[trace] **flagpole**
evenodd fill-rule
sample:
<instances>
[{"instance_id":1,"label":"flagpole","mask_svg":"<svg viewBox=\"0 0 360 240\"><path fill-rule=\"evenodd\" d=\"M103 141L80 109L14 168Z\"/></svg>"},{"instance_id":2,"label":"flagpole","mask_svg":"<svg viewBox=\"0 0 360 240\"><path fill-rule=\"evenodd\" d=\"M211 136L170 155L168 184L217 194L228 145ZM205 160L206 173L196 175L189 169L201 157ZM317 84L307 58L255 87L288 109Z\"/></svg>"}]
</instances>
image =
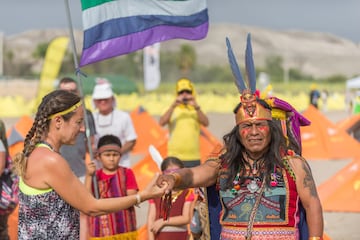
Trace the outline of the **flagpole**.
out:
<instances>
[{"instance_id":1,"label":"flagpole","mask_svg":"<svg viewBox=\"0 0 360 240\"><path fill-rule=\"evenodd\" d=\"M81 98L84 115L85 128L86 128L85 132L87 140L87 145L91 161L93 161L93 158L94 160L92 147L90 139L90 133L89 122L87 116L84 99L83 89L81 76L82 74L80 71L78 62L77 58L77 54L75 40L73 32L73 28L71 18L70 9L68 0L64 0L66 8L67 18L71 43L72 50L73 54L74 66L75 66L79 92ZM99 198L99 193L98 189L96 176L94 175L92 179L94 188L94 194L97 199Z\"/></svg>"}]
</instances>

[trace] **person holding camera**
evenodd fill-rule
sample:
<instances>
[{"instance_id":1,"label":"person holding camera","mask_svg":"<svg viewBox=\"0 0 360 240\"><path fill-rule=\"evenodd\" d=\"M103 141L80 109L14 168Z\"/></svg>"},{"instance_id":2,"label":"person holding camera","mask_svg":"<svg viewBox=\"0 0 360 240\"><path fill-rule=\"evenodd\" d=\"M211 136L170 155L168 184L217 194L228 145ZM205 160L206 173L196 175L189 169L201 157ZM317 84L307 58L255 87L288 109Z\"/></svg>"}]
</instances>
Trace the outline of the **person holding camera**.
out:
<instances>
[{"instance_id":1,"label":"person holding camera","mask_svg":"<svg viewBox=\"0 0 360 240\"><path fill-rule=\"evenodd\" d=\"M168 151L166 155L176 157L184 162L184 167L192 167L200 165L200 126L202 125L206 127L210 124L208 118L201 109L195 98L195 89L193 84L188 78L180 78L176 84L176 98L167 111L160 117L159 122L161 126L168 124L169 130ZM190 227L192 233L193 239L199 239L203 231L200 222L206 221L204 217L200 217L196 212L199 212L201 204L200 198L197 198L192 207L193 211Z\"/></svg>"},{"instance_id":2,"label":"person holding camera","mask_svg":"<svg viewBox=\"0 0 360 240\"><path fill-rule=\"evenodd\" d=\"M168 151L167 156L174 156L180 159L184 162L185 167L192 167L200 164L200 126L202 125L206 127L209 125L208 117L205 115L196 101L195 96L195 90L191 80L184 78L180 78L176 84L176 98L167 111L159 118L159 123L162 127L168 124L169 130Z\"/></svg>"}]
</instances>

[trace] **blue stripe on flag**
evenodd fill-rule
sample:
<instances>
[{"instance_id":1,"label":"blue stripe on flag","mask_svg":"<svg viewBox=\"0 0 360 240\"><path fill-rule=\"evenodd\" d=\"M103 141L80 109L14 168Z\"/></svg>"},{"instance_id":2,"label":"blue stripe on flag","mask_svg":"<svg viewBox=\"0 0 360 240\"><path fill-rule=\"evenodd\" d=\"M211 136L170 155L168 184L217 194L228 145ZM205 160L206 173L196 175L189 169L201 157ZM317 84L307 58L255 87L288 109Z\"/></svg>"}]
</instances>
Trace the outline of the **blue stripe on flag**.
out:
<instances>
[{"instance_id":1,"label":"blue stripe on flag","mask_svg":"<svg viewBox=\"0 0 360 240\"><path fill-rule=\"evenodd\" d=\"M206 6L206 0L189 0L184 2L187 4L176 4L170 1L157 1L149 0L148 5L137 0L132 1L128 0L117 0L119 1L110 2L90 10L83 14L83 21L87 22L88 26L94 26L84 30L83 50L79 66L83 66L106 59L136 51L154 43L178 38L192 40L198 40L206 37L208 30L208 12ZM119 8L108 8L114 4ZM151 6L150 8L145 6ZM143 11L138 10L143 9Z\"/></svg>"},{"instance_id":2,"label":"blue stripe on flag","mask_svg":"<svg viewBox=\"0 0 360 240\"><path fill-rule=\"evenodd\" d=\"M96 43L131 34L149 29L163 25L169 26L190 27L196 27L208 21L207 9L193 15L187 16L179 16L149 15L137 16L122 18L112 19L98 25L89 29L84 32L84 42L83 49L87 49Z\"/></svg>"},{"instance_id":3,"label":"blue stripe on flag","mask_svg":"<svg viewBox=\"0 0 360 240\"><path fill-rule=\"evenodd\" d=\"M143 31L120 37L107 40L97 43L92 46L88 48L83 50L80 62L80 66L83 66L100 61L110 58L125 54L144 48L144 47L155 43L172 39L179 38L191 40L198 40L203 38L207 35L208 29L208 22L206 22L199 26L193 28L173 26L157 26L153 28Z\"/></svg>"}]
</instances>

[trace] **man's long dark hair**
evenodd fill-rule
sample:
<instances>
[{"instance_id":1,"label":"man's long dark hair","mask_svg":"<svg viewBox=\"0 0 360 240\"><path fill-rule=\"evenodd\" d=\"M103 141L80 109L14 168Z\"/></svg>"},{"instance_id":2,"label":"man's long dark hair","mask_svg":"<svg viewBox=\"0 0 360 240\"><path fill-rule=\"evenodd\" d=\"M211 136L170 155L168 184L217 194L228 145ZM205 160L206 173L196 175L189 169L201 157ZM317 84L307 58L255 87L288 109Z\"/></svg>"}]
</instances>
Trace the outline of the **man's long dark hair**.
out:
<instances>
[{"instance_id":1,"label":"man's long dark hair","mask_svg":"<svg viewBox=\"0 0 360 240\"><path fill-rule=\"evenodd\" d=\"M233 184L233 181L237 173L244 170L246 166L250 167L246 160L244 159L243 154L246 150L240 140L239 125L236 125L230 132L223 137L224 143L225 152L222 158L224 162L227 166L228 172L227 171L228 176L227 179L226 188L231 188ZM272 121L268 121L269 129L270 127L271 140L264 158L264 171L263 173L266 179L266 183L268 184L270 180L270 175L274 170L274 165L284 167L282 159L281 151L287 151L286 140L283 135L281 128L276 124Z\"/></svg>"}]
</instances>

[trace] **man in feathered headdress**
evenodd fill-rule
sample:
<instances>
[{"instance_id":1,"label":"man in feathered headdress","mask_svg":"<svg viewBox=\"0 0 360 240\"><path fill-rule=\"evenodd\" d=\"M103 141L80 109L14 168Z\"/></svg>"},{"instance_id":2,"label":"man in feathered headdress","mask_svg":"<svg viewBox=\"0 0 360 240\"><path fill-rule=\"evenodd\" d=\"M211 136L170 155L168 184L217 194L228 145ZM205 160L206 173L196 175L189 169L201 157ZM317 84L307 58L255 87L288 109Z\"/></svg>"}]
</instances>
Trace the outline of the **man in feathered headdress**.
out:
<instances>
[{"instance_id":1,"label":"man in feathered headdress","mask_svg":"<svg viewBox=\"0 0 360 240\"><path fill-rule=\"evenodd\" d=\"M323 231L323 224L322 209L310 168L305 159L298 155L300 147L294 151L288 139L295 139L294 143L296 144L296 136L289 135L273 117L273 107L284 111L286 120L290 123L289 116L296 112L292 110L280 109L283 107L279 100L271 100L261 99L256 93L256 85L255 70L252 58L251 40L248 34L246 53L246 62L247 82L243 80L228 39L227 40L228 53L231 67L236 79L236 84L241 95L239 104L235 109L235 127L223 137L224 146L211 154L206 162L198 167L183 169L168 175L162 175L158 180L158 184L169 183L169 191L173 188L183 188L215 185L216 194L211 196L221 201L221 210L217 220L212 216L210 221L218 221L220 225L219 235L212 239L300 239L300 230L301 208L305 210L309 239L322 239ZM297 122L300 125L306 123ZM213 207L210 203L209 208Z\"/></svg>"}]
</instances>

